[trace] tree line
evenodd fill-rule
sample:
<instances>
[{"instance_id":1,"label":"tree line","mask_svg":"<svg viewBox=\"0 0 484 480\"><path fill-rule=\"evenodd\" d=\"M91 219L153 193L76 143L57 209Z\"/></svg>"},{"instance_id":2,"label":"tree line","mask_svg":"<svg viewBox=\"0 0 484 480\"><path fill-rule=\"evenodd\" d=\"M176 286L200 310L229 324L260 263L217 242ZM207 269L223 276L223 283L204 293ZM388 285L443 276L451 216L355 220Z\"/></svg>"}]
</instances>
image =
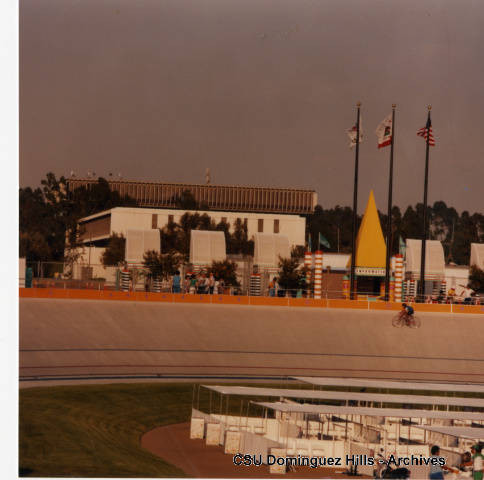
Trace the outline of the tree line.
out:
<instances>
[{"instance_id":1,"label":"tree line","mask_svg":"<svg viewBox=\"0 0 484 480\"><path fill-rule=\"evenodd\" d=\"M448 206L442 201L438 201L427 208L427 217L429 221L429 239L442 241L446 263L468 264L470 257L470 243L484 243L484 215L480 213L471 213L464 211L459 215L455 208ZM307 236L311 234L313 251L318 248L318 237L320 232L329 242L332 247L324 251L351 253L352 227L352 208L337 206L326 210L318 204L313 214L307 216ZM414 207L409 205L403 213L397 205L392 208L392 226L391 249L392 254L398 253L400 237L404 240L408 238L422 239L423 211L423 204L419 203ZM387 215L379 212L380 221L385 236ZM358 216L358 226L362 217Z\"/></svg>"},{"instance_id":2,"label":"tree line","mask_svg":"<svg viewBox=\"0 0 484 480\"><path fill-rule=\"evenodd\" d=\"M110 190L108 182L102 178L88 188L80 186L73 191L66 191L66 181L64 177L57 178L53 173L48 173L38 189L28 187L19 189L19 244L20 256L25 257L30 261L64 261L66 244L76 245L76 226L79 219L92 214L119 206L136 207L135 199ZM190 230L195 229L224 231L228 254L253 255L253 241L248 238L246 223L239 219L232 226L225 222L216 223L204 210L208 210L207 206L198 204L188 190L177 201L177 207L202 211L192 214L184 214L178 222L171 222L160 230L163 250L174 250L188 257L190 241ZM484 243L484 217L482 213L459 212L442 201L437 201L426 210L430 228L430 239L440 240L443 244L446 261L458 264L468 264L470 256L470 243ZM324 209L321 205L317 205L313 214L307 215L306 238L311 235L313 251L317 248L318 239L320 232L332 246L325 251L347 253L351 252L352 208L340 206ZM403 213L397 205L392 208L392 235L391 242L392 254L398 252L399 238L420 238L423 220L423 205L419 203L414 207L409 205ZM379 212L382 227L385 232L386 215Z\"/></svg>"}]
</instances>

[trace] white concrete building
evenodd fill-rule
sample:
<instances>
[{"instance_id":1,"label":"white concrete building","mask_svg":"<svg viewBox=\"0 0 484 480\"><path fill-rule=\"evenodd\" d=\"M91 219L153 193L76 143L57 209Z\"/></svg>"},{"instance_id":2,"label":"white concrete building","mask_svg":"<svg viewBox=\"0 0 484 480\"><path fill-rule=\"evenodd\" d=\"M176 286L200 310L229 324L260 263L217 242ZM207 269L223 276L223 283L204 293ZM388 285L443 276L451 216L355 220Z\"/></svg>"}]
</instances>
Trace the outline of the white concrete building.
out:
<instances>
[{"instance_id":1,"label":"white concrete building","mask_svg":"<svg viewBox=\"0 0 484 480\"><path fill-rule=\"evenodd\" d=\"M293 214L232 212L226 211L190 211L175 209L161 209L117 207L83 218L79 222L82 232L80 238L83 244L95 243L101 247L112 233L124 234L125 238L128 229L146 230L163 228L170 221L179 222L181 217L187 212L192 213L206 214L217 223L223 220L230 224L232 231L234 222L239 219L247 225L249 239L253 238L254 234L259 233L284 234L289 240L290 246L305 245L305 236L306 218Z\"/></svg>"}]
</instances>

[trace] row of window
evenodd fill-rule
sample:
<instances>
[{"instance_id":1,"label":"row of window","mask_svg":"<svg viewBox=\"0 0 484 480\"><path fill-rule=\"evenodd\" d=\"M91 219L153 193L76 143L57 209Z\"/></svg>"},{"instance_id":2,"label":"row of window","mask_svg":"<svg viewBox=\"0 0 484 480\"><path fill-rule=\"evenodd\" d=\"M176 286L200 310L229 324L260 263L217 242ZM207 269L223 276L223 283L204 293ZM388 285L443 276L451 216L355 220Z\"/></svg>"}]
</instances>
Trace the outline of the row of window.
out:
<instances>
[{"instance_id":1,"label":"row of window","mask_svg":"<svg viewBox=\"0 0 484 480\"><path fill-rule=\"evenodd\" d=\"M152 214L152 228L154 229L159 228L158 223L158 214ZM279 219L274 219L273 224L273 233L279 233L280 229ZM263 234L264 230L264 219L258 219L258 232ZM168 223L174 222L174 215L168 215ZM249 219L244 218L243 222L246 227ZM227 217L222 217L221 221L227 223ZM241 220L240 218L236 220Z\"/></svg>"}]
</instances>

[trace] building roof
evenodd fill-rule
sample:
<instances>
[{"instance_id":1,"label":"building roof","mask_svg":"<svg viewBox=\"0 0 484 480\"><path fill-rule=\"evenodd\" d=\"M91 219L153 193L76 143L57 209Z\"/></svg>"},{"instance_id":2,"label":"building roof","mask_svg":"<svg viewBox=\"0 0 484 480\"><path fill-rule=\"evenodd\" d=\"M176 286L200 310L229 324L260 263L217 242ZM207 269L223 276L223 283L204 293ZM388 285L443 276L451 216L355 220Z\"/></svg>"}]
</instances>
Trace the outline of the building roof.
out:
<instances>
[{"instance_id":1,"label":"building roof","mask_svg":"<svg viewBox=\"0 0 484 480\"><path fill-rule=\"evenodd\" d=\"M305 404L276 402L251 402L257 405L276 411L291 413L326 414L335 415L351 415L372 416L405 418L426 418L459 420L484 421L484 412L443 411L435 410L402 409L386 408L354 407L345 407L326 405Z\"/></svg>"},{"instance_id":2,"label":"building roof","mask_svg":"<svg viewBox=\"0 0 484 480\"><path fill-rule=\"evenodd\" d=\"M401 381L376 380L353 378L310 377L300 376L290 377L313 385L326 386L364 387L387 389L420 390L458 392L484 393L484 384L458 383L435 383L423 382Z\"/></svg>"},{"instance_id":3,"label":"building roof","mask_svg":"<svg viewBox=\"0 0 484 480\"><path fill-rule=\"evenodd\" d=\"M424 430L436 433L474 440L484 440L484 428L476 427L445 426L433 426L415 425L411 426Z\"/></svg>"},{"instance_id":4,"label":"building roof","mask_svg":"<svg viewBox=\"0 0 484 480\"><path fill-rule=\"evenodd\" d=\"M313 190L305 189L227 185L170 183L158 182L146 182L123 180L109 180L107 182L111 191L117 191L123 197L127 195L136 200L138 206L149 207L176 208L179 204L181 196L185 191L190 191L196 201L201 205L205 204L211 210L256 212L305 214L312 213L317 203L317 193ZM68 178L66 182L69 191L82 187L88 188L97 183L98 179L90 178L86 179Z\"/></svg>"},{"instance_id":5,"label":"building roof","mask_svg":"<svg viewBox=\"0 0 484 480\"><path fill-rule=\"evenodd\" d=\"M358 233L356 241L356 252L355 267L384 269L386 265L386 246L381 227L373 191L371 189L365 211Z\"/></svg>"},{"instance_id":6,"label":"building roof","mask_svg":"<svg viewBox=\"0 0 484 480\"><path fill-rule=\"evenodd\" d=\"M224 386L202 385L206 388L221 394L228 395L261 396L290 398L327 400L354 401L413 404L432 405L465 406L484 408L484 399L478 398L449 397L422 395L382 394L372 393L348 392L313 390L252 387L230 386Z\"/></svg>"}]
</instances>

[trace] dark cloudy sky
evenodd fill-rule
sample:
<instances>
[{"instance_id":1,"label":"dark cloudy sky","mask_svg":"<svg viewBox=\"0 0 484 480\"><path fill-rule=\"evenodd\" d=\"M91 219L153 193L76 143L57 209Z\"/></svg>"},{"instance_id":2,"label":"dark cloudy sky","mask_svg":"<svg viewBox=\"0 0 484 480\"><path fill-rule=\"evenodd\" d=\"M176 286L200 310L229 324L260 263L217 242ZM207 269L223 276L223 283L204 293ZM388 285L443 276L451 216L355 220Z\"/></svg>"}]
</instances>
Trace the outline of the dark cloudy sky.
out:
<instances>
[{"instance_id":1,"label":"dark cloudy sky","mask_svg":"<svg viewBox=\"0 0 484 480\"><path fill-rule=\"evenodd\" d=\"M205 168L211 168L213 183L314 188L323 207L352 204L354 154L348 147L346 132L355 122L355 103L361 99L365 141L360 150L360 210L364 206L370 189L374 188L378 207L386 210L389 148L378 151L374 132L378 123L391 111L391 104L397 102L394 201L402 207L422 201L425 145L415 131L425 124L427 107L430 102L437 146L431 150L429 200L442 200L460 210L484 211L484 145L483 138L484 90L484 1L444 0L198 0L20 0L20 186L36 186L49 170L64 176L73 170L81 177L90 169L103 176L120 172L127 179L178 182L204 182Z\"/></svg>"}]
</instances>

